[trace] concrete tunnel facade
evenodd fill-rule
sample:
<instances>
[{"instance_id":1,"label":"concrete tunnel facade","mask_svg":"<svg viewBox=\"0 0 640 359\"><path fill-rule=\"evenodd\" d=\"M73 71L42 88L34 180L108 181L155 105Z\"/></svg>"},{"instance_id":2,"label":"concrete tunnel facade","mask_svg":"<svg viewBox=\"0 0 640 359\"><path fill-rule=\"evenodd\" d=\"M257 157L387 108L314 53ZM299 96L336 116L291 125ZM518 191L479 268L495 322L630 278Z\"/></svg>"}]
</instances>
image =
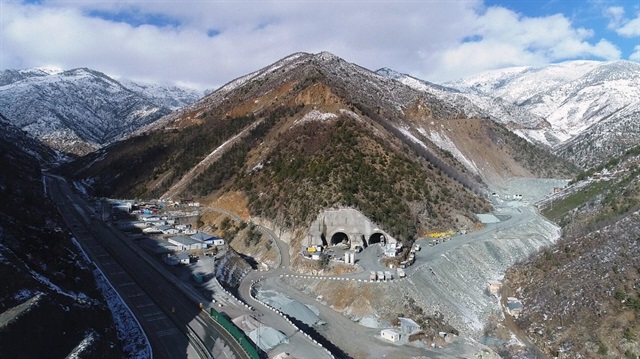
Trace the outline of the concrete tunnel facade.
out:
<instances>
[{"instance_id":1,"label":"concrete tunnel facade","mask_svg":"<svg viewBox=\"0 0 640 359\"><path fill-rule=\"evenodd\" d=\"M354 209L340 209L322 212L312 224L309 231L309 235L307 241L307 246L316 245L336 245L342 243L346 244L350 250L359 245L364 248L372 244L379 243L397 243L396 239L377 226L359 211Z\"/></svg>"}]
</instances>

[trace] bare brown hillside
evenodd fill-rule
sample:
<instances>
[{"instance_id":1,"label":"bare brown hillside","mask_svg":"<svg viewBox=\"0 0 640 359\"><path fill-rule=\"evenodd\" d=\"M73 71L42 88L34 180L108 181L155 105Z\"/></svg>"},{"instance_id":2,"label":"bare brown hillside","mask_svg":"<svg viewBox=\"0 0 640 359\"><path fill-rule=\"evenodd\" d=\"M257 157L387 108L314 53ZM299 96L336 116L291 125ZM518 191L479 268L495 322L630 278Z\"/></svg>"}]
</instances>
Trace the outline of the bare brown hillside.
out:
<instances>
[{"instance_id":1,"label":"bare brown hillside","mask_svg":"<svg viewBox=\"0 0 640 359\"><path fill-rule=\"evenodd\" d=\"M508 178L516 177L547 178L571 178L576 172L576 168L567 164L558 158L548 154L546 150L535 145L530 144L525 140L514 135L504 127L490 120L468 119L456 119L452 120L440 120L422 121L417 124L416 136L423 136L428 138L447 149L451 155L460 161L471 172L482 178L483 182L494 184L499 183Z\"/></svg>"}]
</instances>

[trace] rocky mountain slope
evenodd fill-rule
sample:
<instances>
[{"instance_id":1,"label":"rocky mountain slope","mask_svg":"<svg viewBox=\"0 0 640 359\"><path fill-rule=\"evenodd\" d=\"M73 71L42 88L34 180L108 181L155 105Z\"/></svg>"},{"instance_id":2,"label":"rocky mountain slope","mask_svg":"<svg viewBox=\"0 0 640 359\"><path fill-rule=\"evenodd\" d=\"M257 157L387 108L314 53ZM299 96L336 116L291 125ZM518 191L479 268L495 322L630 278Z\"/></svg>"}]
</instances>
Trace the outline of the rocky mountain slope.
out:
<instances>
[{"instance_id":1,"label":"rocky mountain slope","mask_svg":"<svg viewBox=\"0 0 640 359\"><path fill-rule=\"evenodd\" d=\"M55 161L55 154L50 149L30 137L0 116L0 165L3 169L0 174L0 275L3 279L0 289L0 358L33 358L40 357L63 358L73 354L78 358L110 358L126 356L110 311L101 291L97 287L91 266L77 246L73 243L54 205L48 200L44 191L40 164Z\"/></svg>"},{"instance_id":2,"label":"rocky mountain slope","mask_svg":"<svg viewBox=\"0 0 640 359\"><path fill-rule=\"evenodd\" d=\"M485 95L500 98L547 121L551 126L551 132L561 141L557 142L549 141L549 145L555 145L559 155L585 168L601 163L612 156L620 155L640 141L640 134L636 125L640 110L640 105L636 100L640 95L640 63L620 60L607 62L585 61L571 61L538 68L528 67L511 68L493 71L446 84L466 94Z\"/></svg>"},{"instance_id":3,"label":"rocky mountain slope","mask_svg":"<svg viewBox=\"0 0 640 359\"><path fill-rule=\"evenodd\" d=\"M605 163L613 156L623 153L640 142L640 105L637 102L629 104L604 118L591 126L583 132L557 147L554 152L561 157L566 159L583 168L592 168L598 165Z\"/></svg>"},{"instance_id":4,"label":"rocky mountain slope","mask_svg":"<svg viewBox=\"0 0 640 359\"><path fill-rule=\"evenodd\" d=\"M530 141L539 143L548 146L553 146L561 141L556 137L550 124L543 118L509 101L499 97L477 92L466 92L450 87L439 85L415 78L407 74L402 74L387 68L376 70L378 74L397 80L417 90L429 93L447 102L454 104L458 108L462 109L467 116L491 119L504 125L513 132Z\"/></svg>"},{"instance_id":5,"label":"rocky mountain slope","mask_svg":"<svg viewBox=\"0 0 640 359\"><path fill-rule=\"evenodd\" d=\"M229 83L205 98L142 129L140 135L104 149L76 163L72 170L77 178L91 179L98 193L119 196L179 198L211 198L237 191L247 198L250 213L289 226L308 226L320 210L333 207L354 206L401 238L410 238L418 231L472 226L475 221L474 213L488 209L487 203L479 195L487 179L498 180L513 176L571 176L567 166L538 147L528 143L493 121L465 116L463 110L449 103L326 53L314 54L299 53Z\"/></svg>"},{"instance_id":6,"label":"rocky mountain slope","mask_svg":"<svg viewBox=\"0 0 640 359\"><path fill-rule=\"evenodd\" d=\"M51 69L6 70L0 72L0 107L5 115L12 123L53 148L71 154L84 154L117 140L141 127L158 119L175 109L195 101L200 96L196 92L171 86L145 85L127 81L119 82L100 72L85 68L64 71Z\"/></svg>"},{"instance_id":7,"label":"rocky mountain slope","mask_svg":"<svg viewBox=\"0 0 640 359\"><path fill-rule=\"evenodd\" d=\"M567 358L587 358L596 357L637 358L640 353L640 267L637 259L640 253L640 148L636 146L623 155L581 176L580 180L548 200L543 207L543 213L563 226L563 237L553 246L509 270L505 277L505 284L515 295L523 299L524 309L517 323L533 342L552 356L562 355Z\"/></svg>"}]
</instances>

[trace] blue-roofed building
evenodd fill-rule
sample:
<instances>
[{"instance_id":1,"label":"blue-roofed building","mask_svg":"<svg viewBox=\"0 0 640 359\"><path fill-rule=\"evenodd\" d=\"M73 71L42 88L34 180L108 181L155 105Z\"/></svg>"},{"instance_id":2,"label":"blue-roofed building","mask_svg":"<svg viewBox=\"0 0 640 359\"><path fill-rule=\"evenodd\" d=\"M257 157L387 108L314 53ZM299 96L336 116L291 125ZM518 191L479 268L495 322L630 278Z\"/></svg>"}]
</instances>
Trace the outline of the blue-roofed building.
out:
<instances>
[{"instance_id":1,"label":"blue-roofed building","mask_svg":"<svg viewBox=\"0 0 640 359\"><path fill-rule=\"evenodd\" d=\"M198 230L198 232L192 235L191 238L198 241L202 242L208 246L219 246L224 245L224 240L220 238L206 234L207 233L199 232Z\"/></svg>"}]
</instances>

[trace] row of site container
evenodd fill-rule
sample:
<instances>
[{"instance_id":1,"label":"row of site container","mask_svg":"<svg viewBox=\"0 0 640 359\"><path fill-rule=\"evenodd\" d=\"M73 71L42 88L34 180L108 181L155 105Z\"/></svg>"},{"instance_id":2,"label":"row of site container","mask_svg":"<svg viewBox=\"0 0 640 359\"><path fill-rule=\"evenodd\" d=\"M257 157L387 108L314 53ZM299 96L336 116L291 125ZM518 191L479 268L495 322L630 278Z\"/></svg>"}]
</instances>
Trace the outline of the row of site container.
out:
<instances>
[{"instance_id":1,"label":"row of site container","mask_svg":"<svg viewBox=\"0 0 640 359\"><path fill-rule=\"evenodd\" d=\"M393 274L389 271L370 271L369 279L373 281L386 281L393 280L394 278ZM406 277L406 274L402 268L398 268L397 270L397 274L398 278L402 278Z\"/></svg>"}]
</instances>

